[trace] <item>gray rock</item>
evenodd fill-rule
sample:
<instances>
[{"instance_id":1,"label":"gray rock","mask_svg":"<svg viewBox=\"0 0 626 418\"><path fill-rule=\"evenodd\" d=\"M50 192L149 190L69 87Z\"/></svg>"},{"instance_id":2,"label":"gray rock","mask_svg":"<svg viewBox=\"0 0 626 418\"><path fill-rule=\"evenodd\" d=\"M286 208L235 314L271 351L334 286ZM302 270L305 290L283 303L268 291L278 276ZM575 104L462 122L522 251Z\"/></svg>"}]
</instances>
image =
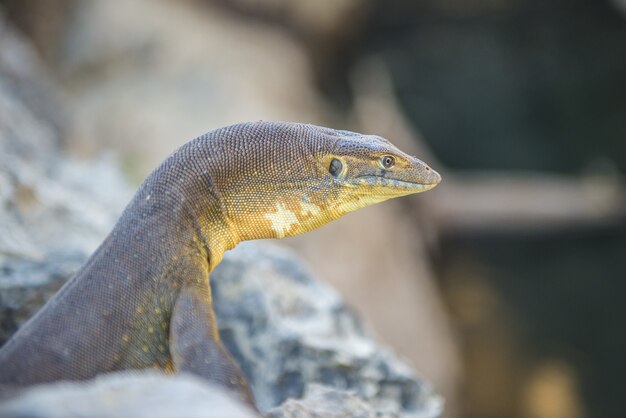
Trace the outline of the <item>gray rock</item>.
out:
<instances>
[{"instance_id":1,"label":"gray rock","mask_svg":"<svg viewBox=\"0 0 626 418\"><path fill-rule=\"evenodd\" d=\"M289 398L299 398L309 392L311 384L317 383L340 390L350 390L369 404L377 416L438 417L442 410L442 401L424 380L418 378L404 363L369 337L357 319L335 291L315 279L289 250L266 243L251 242L241 244L228 254L211 275L215 307L223 339L248 377L259 408L263 411L278 405Z\"/></svg>"},{"instance_id":2,"label":"gray rock","mask_svg":"<svg viewBox=\"0 0 626 418\"><path fill-rule=\"evenodd\" d=\"M174 417L197 418L253 418L259 416L231 395L224 389L188 374L169 376L156 372L126 372L103 375L89 382L79 383L62 382L57 384L36 386L17 397L0 405L0 416L7 418L80 418L84 417L99 418L169 418Z\"/></svg>"},{"instance_id":3,"label":"gray rock","mask_svg":"<svg viewBox=\"0 0 626 418\"><path fill-rule=\"evenodd\" d=\"M266 414L266 418L342 418L346 417L361 418L375 418L376 414L369 405L353 393L315 384L311 384L308 389L307 393L303 399L290 399L284 402L280 407L272 409Z\"/></svg>"},{"instance_id":4,"label":"gray rock","mask_svg":"<svg viewBox=\"0 0 626 418\"><path fill-rule=\"evenodd\" d=\"M56 89L30 45L22 39L0 19L0 345L51 296L78 268L102 240L130 196L130 189L122 177L116 164L105 158L98 161L79 161L69 158L60 151L61 136L64 131L63 104Z\"/></svg>"},{"instance_id":5,"label":"gray rock","mask_svg":"<svg viewBox=\"0 0 626 418\"><path fill-rule=\"evenodd\" d=\"M3 20L2 11L0 9L0 73L2 77L1 88L4 92L3 96L16 98L12 104L18 108L25 107L26 111L24 115L17 114L12 111L8 113L0 113L0 120L6 133L7 124L18 124L33 117L38 121L37 125L45 125L46 137L51 133L56 141L61 141L67 124L67 113L64 107L58 105L62 95L42 64L33 46L16 34L15 30ZM35 136L30 141L40 141ZM33 129L34 124L30 124Z\"/></svg>"}]
</instances>

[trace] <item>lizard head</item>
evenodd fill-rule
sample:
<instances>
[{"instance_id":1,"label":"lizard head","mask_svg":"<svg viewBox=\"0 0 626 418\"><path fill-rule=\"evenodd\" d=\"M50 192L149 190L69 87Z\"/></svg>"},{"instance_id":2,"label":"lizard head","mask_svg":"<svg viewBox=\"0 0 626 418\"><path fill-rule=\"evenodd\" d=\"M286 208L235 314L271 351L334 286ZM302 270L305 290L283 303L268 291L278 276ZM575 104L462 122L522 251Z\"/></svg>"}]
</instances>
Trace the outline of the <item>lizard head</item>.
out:
<instances>
[{"instance_id":1,"label":"lizard head","mask_svg":"<svg viewBox=\"0 0 626 418\"><path fill-rule=\"evenodd\" d=\"M311 125L271 122L257 122L238 126L233 139L221 142L222 146L232 147L223 154L239 158L220 168L220 175L214 177L225 205L226 218L235 238L233 242L262 238L280 238L300 234L317 228L351 211L393 198L426 191L436 186L441 180L439 174L417 158L406 154L382 137L335 130Z\"/></svg>"},{"instance_id":2,"label":"lizard head","mask_svg":"<svg viewBox=\"0 0 626 418\"><path fill-rule=\"evenodd\" d=\"M330 188L334 191L326 202L325 207L332 217L336 218L354 210L393 198L430 190L441 181L441 176L422 161L401 151L387 140L381 137L372 135L363 135L346 131L337 131L339 138L328 153L319 157L320 170L325 169L325 176Z\"/></svg>"}]
</instances>

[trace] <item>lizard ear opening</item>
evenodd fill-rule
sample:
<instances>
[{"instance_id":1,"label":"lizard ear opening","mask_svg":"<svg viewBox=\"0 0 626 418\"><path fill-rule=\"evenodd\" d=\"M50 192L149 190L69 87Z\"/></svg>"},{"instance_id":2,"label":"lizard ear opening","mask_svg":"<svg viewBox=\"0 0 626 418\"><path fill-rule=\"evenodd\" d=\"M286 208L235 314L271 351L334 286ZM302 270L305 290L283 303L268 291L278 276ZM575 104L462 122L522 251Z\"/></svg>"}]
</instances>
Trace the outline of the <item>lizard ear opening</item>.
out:
<instances>
[{"instance_id":1,"label":"lizard ear opening","mask_svg":"<svg viewBox=\"0 0 626 418\"><path fill-rule=\"evenodd\" d=\"M329 167L329 171L330 173L333 177L337 177L342 171L343 167L343 165L341 161L335 158L333 158L330 163Z\"/></svg>"}]
</instances>

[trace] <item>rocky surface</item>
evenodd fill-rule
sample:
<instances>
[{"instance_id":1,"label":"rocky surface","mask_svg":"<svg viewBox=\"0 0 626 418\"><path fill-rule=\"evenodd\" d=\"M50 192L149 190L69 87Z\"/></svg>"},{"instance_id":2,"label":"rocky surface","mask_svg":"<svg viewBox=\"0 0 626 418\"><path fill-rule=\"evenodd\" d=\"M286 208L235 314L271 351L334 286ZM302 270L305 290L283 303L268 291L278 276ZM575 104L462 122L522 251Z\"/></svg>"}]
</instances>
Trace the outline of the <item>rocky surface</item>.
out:
<instances>
[{"instance_id":1,"label":"rocky surface","mask_svg":"<svg viewBox=\"0 0 626 418\"><path fill-rule=\"evenodd\" d=\"M7 418L41 417L50 418L77 418L81 417L104 418L169 418L174 417L197 418L253 418L259 416L229 394L222 388L208 383L192 375L184 374L173 377L154 372L128 372L103 375L85 383L75 383L65 382L53 385L41 385L10 401L0 404L0 416Z\"/></svg>"},{"instance_id":2,"label":"rocky surface","mask_svg":"<svg viewBox=\"0 0 626 418\"><path fill-rule=\"evenodd\" d=\"M105 158L97 161L78 161L61 154L59 147L66 125L60 94L46 75L33 50L0 20L0 345L22 323L78 268L101 241L130 196L130 190L115 164Z\"/></svg>"},{"instance_id":3,"label":"rocky surface","mask_svg":"<svg viewBox=\"0 0 626 418\"><path fill-rule=\"evenodd\" d=\"M337 418L349 417L368 418L374 418L376 415L372 408L352 393L330 388L316 384L311 384L304 398L300 399L288 399L281 407L270 410L265 416L271 418L312 417Z\"/></svg>"},{"instance_id":4,"label":"rocky surface","mask_svg":"<svg viewBox=\"0 0 626 418\"><path fill-rule=\"evenodd\" d=\"M440 415L443 401L404 364L370 338L336 292L314 279L291 253L274 246L249 243L228 254L213 276L216 308L224 339L248 375L261 411L272 409L271 416L327 416L324 411L361 411L358 416L400 416L435 417ZM107 233L130 195L130 189L120 175L117 167L111 160L78 161L67 157L59 148L65 130L62 107L51 82L42 75L37 59L28 46L3 25L0 40L0 172L0 330L0 345L61 286L86 259ZM194 416L210 404L213 412L232 406L231 401L203 383L187 376L169 377L129 373L104 377L90 382L70 384L62 383L42 386L2 405L1 416L120 416L124 413L136 416ZM43 86L36 91L45 99L29 102L28 85ZM248 416L245 411L220 416ZM166 396L172 393L181 393L180 397ZM287 399L303 397L301 401Z\"/></svg>"},{"instance_id":5,"label":"rocky surface","mask_svg":"<svg viewBox=\"0 0 626 418\"><path fill-rule=\"evenodd\" d=\"M332 388L352 391L378 414L385 416L438 416L442 408L442 402L424 381L420 379L403 363L369 337L358 320L335 291L314 278L290 251L274 245L251 242L242 244L228 254L212 275L215 306L223 338L249 378L258 405L262 411L280 404L288 398L300 398L310 392L311 385L319 383Z\"/></svg>"}]
</instances>

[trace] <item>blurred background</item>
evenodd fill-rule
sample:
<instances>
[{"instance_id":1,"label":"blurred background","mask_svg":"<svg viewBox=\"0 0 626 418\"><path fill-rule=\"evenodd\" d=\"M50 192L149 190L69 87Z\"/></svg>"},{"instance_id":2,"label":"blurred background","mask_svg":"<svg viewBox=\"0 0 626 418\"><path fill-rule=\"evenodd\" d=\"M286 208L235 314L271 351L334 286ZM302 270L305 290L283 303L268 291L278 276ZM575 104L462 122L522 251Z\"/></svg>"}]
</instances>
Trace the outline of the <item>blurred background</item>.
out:
<instances>
[{"instance_id":1,"label":"blurred background","mask_svg":"<svg viewBox=\"0 0 626 418\"><path fill-rule=\"evenodd\" d=\"M339 289L380 340L393 347L446 398L446 417L477 418L535 418L624 417L626 406L626 5L623 0L439 0L125 0L0 0L0 13L34 45L67 106L58 110L68 122L61 138L65 151L79 158L115 153L129 179L137 185L173 148L211 129L246 120L271 119L300 121L385 136L401 148L417 155L443 174L444 182L433 191L364 209L305 236L281 241L297 250L319 276Z\"/></svg>"}]
</instances>

